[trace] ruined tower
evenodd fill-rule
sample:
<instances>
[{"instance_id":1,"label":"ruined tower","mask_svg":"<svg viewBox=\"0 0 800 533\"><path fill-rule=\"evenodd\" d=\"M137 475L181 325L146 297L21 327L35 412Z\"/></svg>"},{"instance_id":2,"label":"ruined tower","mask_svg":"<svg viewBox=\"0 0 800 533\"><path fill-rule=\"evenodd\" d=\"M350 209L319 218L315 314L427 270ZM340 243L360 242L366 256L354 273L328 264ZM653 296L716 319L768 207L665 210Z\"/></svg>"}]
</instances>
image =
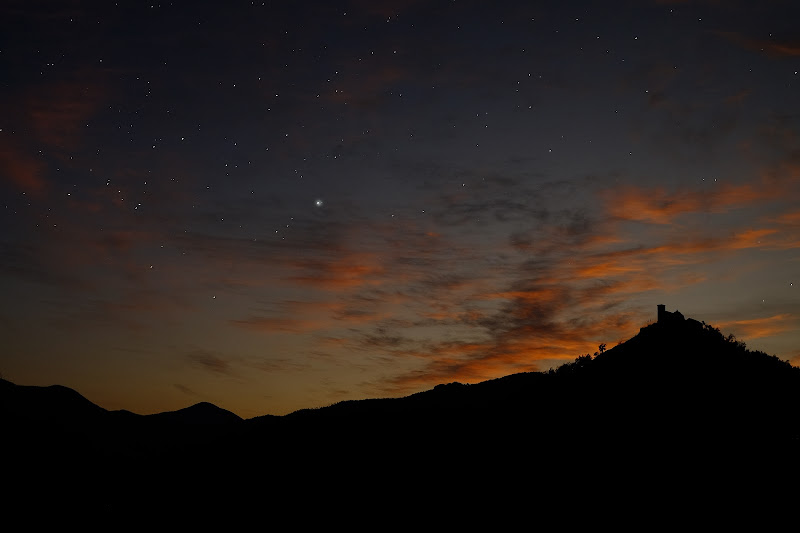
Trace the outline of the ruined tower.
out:
<instances>
[{"instance_id":1,"label":"ruined tower","mask_svg":"<svg viewBox=\"0 0 800 533\"><path fill-rule=\"evenodd\" d=\"M657 322L663 324L679 324L684 322L685 318L682 313L677 310L673 312L666 311L664 304L658 304L657 307L658 309Z\"/></svg>"}]
</instances>

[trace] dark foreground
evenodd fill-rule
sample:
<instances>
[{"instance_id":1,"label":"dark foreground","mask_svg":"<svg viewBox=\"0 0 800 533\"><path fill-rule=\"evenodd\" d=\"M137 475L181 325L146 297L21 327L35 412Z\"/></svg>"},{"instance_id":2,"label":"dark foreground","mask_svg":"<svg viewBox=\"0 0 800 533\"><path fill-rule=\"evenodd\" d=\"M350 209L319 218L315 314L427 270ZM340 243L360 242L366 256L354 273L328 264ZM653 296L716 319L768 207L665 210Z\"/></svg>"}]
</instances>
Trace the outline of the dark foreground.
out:
<instances>
[{"instance_id":1,"label":"dark foreground","mask_svg":"<svg viewBox=\"0 0 800 533\"><path fill-rule=\"evenodd\" d=\"M30 520L58 517L71 521L170 519L193 523L256 516L264 529L292 519L293 529L319 524L361 525L384 529L439 520L451 525L489 518L495 526L512 525L518 516L568 525L609 522L642 526L680 522L691 513L724 520L770 507L761 516L763 526L797 502L800 447L800 370L764 353L753 352L709 326L689 321L673 324L652 324L628 341L594 357L585 356L552 372L518 374L474 385L448 384L406 398L344 402L326 408L245 420L207 403L176 412L148 416L106 411L65 387L25 387L2 381L4 513Z\"/></svg>"}]
</instances>

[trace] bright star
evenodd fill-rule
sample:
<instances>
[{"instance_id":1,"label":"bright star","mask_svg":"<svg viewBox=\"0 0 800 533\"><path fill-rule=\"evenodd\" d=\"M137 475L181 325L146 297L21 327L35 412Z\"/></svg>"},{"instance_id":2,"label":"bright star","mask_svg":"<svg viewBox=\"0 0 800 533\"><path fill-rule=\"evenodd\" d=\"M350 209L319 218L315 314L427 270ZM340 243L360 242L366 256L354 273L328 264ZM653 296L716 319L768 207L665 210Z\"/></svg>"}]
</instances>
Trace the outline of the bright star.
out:
<instances>
[{"instance_id":1,"label":"bright star","mask_svg":"<svg viewBox=\"0 0 800 533\"><path fill-rule=\"evenodd\" d=\"M316 199L315 201L315 205L318 207L322 207L323 205L323 200L321 199Z\"/></svg>"}]
</instances>

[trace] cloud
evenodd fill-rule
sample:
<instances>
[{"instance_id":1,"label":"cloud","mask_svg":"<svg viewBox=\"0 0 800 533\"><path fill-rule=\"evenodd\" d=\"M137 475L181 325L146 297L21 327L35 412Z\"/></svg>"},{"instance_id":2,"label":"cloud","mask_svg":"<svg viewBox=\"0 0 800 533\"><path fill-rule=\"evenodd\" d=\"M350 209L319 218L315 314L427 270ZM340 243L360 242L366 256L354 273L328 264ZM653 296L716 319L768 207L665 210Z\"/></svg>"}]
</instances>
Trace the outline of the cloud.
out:
<instances>
[{"instance_id":1,"label":"cloud","mask_svg":"<svg viewBox=\"0 0 800 533\"><path fill-rule=\"evenodd\" d=\"M800 42L796 39L788 39L780 41L775 39L768 40L752 38L742 33L726 31L718 31L717 34L744 48L762 53L774 57L795 57L800 56Z\"/></svg>"},{"instance_id":2,"label":"cloud","mask_svg":"<svg viewBox=\"0 0 800 533\"><path fill-rule=\"evenodd\" d=\"M767 317L730 321L721 323L716 326L723 330L731 330L743 337L749 339L755 339L777 335L797 328L797 317L789 313L784 313Z\"/></svg>"},{"instance_id":3,"label":"cloud","mask_svg":"<svg viewBox=\"0 0 800 533\"><path fill-rule=\"evenodd\" d=\"M0 242L0 271L10 277L20 280L67 289L84 291L92 287L92 282L84 277L71 272L67 272L63 269L53 268L53 264L39 248L30 244Z\"/></svg>"},{"instance_id":4,"label":"cloud","mask_svg":"<svg viewBox=\"0 0 800 533\"><path fill-rule=\"evenodd\" d=\"M769 206L783 201L796 186L796 172L764 172L750 183L722 185L710 191L686 187L671 193L660 187L628 186L599 190L595 210L576 210L547 217L547 224L536 224L536 206L504 203L490 197L476 204L462 199L446 199L444 206L458 216L443 216L439 232L442 246L458 241L458 236L447 228L460 226L479 213L485 215L498 205L509 206L522 215L502 227L509 238L492 250L503 260L501 270L488 270L491 246L482 246L482 255L471 257L468 250L456 252L445 265L473 262L472 267L459 272L451 267L440 274L414 279L405 290L426 306L413 307L417 320L389 322L353 342L353 347L383 353L395 361L407 361L411 369L388 376L376 386L385 394L400 394L450 380L473 382L521 371L539 370L596 350L598 343L611 343L631 337L642 324L642 309L633 304L649 293L677 290L706 280L718 261L757 249L787 249L798 245L794 232L786 231L800 220L795 210L762 218L751 214L718 224L694 225L695 215L724 217L730 210ZM769 320L738 325L757 335L784 330L788 316L772 317L781 324L767 329ZM429 256L426 268L439 264L437 256ZM628 221L648 222L647 226L631 226ZM480 235L472 235L473 242L480 241Z\"/></svg>"},{"instance_id":5,"label":"cloud","mask_svg":"<svg viewBox=\"0 0 800 533\"><path fill-rule=\"evenodd\" d=\"M193 397L200 397L200 394L196 392L192 389L184 385L176 383L177 384L173 384L174 387L185 395Z\"/></svg>"},{"instance_id":6,"label":"cloud","mask_svg":"<svg viewBox=\"0 0 800 533\"><path fill-rule=\"evenodd\" d=\"M385 103L394 87L414 78L412 72L405 68L398 65L388 64L378 64L369 69L364 75L352 80L341 81L335 85L335 88L327 88L323 94L327 100L334 102L368 110L377 108L378 104Z\"/></svg>"},{"instance_id":7,"label":"cloud","mask_svg":"<svg viewBox=\"0 0 800 533\"><path fill-rule=\"evenodd\" d=\"M230 359L227 359L214 352L199 349L187 354L188 360L195 366L213 374L233 376L233 372Z\"/></svg>"},{"instance_id":8,"label":"cloud","mask_svg":"<svg viewBox=\"0 0 800 533\"><path fill-rule=\"evenodd\" d=\"M771 219L776 223L783 226L790 226L795 227L800 226L800 210L795 211L791 211L783 213Z\"/></svg>"},{"instance_id":9,"label":"cloud","mask_svg":"<svg viewBox=\"0 0 800 533\"><path fill-rule=\"evenodd\" d=\"M308 333L318 331L324 329L330 323L324 319L314 320L292 317L270 317L254 316L246 319L231 320L230 323L235 326L262 332L279 332Z\"/></svg>"},{"instance_id":10,"label":"cloud","mask_svg":"<svg viewBox=\"0 0 800 533\"><path fill-rule=\"evenodd\" d=\"M752 89L742 89L736 93L731 95L725 99L725 103L736 105L741 105L750 97L752 93Z\"/></svg>"},{"instance_id":11,"label":"cloud","mask_svg":"<svg viewBox=\"0 0 800 533\"><path fill-rule=\"evenodd\" d=\"M579 320L563 320L559 313L567 310L566 306L539 305L535 302L515 300L489 320L493 327L485 342L449 341L422 346L420 350L401 350L397 352L425 361L422 367L387 379L382 385L389 394L400 394L439 383L452 381L477 382L517 372L541 370L539 362L566 361L584 353L596 350L595 338L602 342L611 341L609 335L618 335L612 340L622 340L618 333L631 331L637 323L635 315L623 313Z\"/></svg>"},{"instance_id":12,"label":"cloud","mask_svg":"<svg viewBox=\"0 0 800 533\"><path fill-rule=\"evenodd\" d=\"M4 138L0 148L0 178L20 190L33 195L41 195L48 188L48 183L44 175L47 166L43 161L27 153L9 139L9 134L3 134Z\"/></svg>"},{"instance_id":13,"label":"cloud","mask_svg":"<svg viewBox=\"0 0 800 533\"><path fill-rule=\"evenodd\" d=\"M613 281L592 278L583 283L576 279L570 263L580 257L581 251L572 249L569 257L553 257L546 267L537 269L534 275L526 262L521 265L507 290L492 292L474 292L452 305L452 309L468 310L459 312L436 311L422 314L433 320L423 325L438 327L460 326L464 336L475 340L464 339L436 341L431 337L421 341L414 333L414 323L408 327L405 336L388 327L384 333L364 338L362 342L370 348L380 348L393 357L416 359L423 362L422 367L390 377L384 383L386 393L396 394L440 382L453 380L475 382L515 372L541 369L540 363L548 367L555 361L564 361L595 349L600 342L610 342L624 338L638 326L639 313L617 307L627 296L662 287L653 271L642 267L636 275ZM590 264L592 259L582 258L581 264ZM451 301L445 298L443 308Z\"/></svg>"},{"instance_id":14,"label":"cloud","mask_svg":"<svg viewBox=\"0 0 800 533\"><path fill-rule=\"evenodd\" d=\"M354 252L348 253L343 251L328 260L310 259L312 258L296 260L293 266L295 270L305 271L301 274L295 274L288 276L286 280L293 283L315 287L326 290L344 290L358 288L367 285L378 285L382 283L385 270L381 265L378 257L374 254Z\"/></svg>"},{"instance_id":15,"label":"cloud","mask_svg":"<svg viewBox=\"0 0 800 533\"><path fill-rule=\"evenodd\" d=\"M257 315L244 319L235 319L228 322L234 326L260 332L285 332L322 335L327 331L345 326L351 327L379 321L387 316L376 309L377 305L385 305L389 302L383 299L372 301L363 297L354 296L340 301L308 301L286 300L276 303L277 310L272 312L268 315Z\"/></svg>"},{"instance_id":16,"label":"cloud","mask_svg":"<svg viewBox=\"0 0 800 533\"><path fill-rule=\"evenodd\" d=\"M87 126L93 116L100 111L106 98L105 72L101 69L76 67L69 71L59 79L48 78L43 82L23 84L19 83L8 86L0 108L5 118L0 149L0 170L2 177L28 193L42 194L48 187L47 173L49 161L57 160L60 166L71 166L75 164L71 157L75 148L81 145L86 136Z\"/></svg>"},{"instance_id":17,"label":"cloud","mask_svg":"<svg viewBox=\"0 0 800 533\"><path fill-rule=\"evenodd\" d=\"M75 72L75 80L65 80L38 86L28 92L28 114L29 122L37 138L48 146L64 150L75 148L83 140L87 122L97 111L105 98L105 92L102 87L88 78L95 74L84 71Z\"/></svg>"},{"instance_id":18,"label":"cloud","mask_svg":"<svg viewBox=\"0 0 800 533\"><path fill-rule=\"evenodd\" d=\"M678 216L694 213L720 213L737 208L749 207L784 198L796 189L800 176L796 169L784 167L776 172L765 172L757 179L751 182L737 183L708 183L699 188L685 187L670 191L662 187L620 186L604 190L600 193L608 214L617 219L662 224L673 223Z\"/></svg>"}]
</instances>

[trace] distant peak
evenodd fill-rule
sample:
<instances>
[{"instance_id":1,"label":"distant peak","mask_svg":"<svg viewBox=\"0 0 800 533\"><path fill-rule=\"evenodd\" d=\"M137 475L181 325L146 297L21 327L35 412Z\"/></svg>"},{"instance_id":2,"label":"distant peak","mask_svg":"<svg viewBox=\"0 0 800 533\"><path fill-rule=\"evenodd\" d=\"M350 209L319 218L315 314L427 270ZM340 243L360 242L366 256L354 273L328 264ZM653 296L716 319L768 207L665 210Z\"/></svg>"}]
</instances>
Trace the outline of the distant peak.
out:
<instances>
[{"instance_id":1,"label":"distant peak","mask_svg":"<svg viewBox=\"0 0 800 533\"><path fill-rule=\"evenodd\" d=\"M174 411L156 414L151 416L162 418L170 418L179 419L185 422L194 423L214 423L223 422L241 419L238 415L208 402L203 401L181 409Z\"/></svg>"},{"instance_id":2,"label":"distant peak","mask_svg":"<svg viewBox=\"0 0 800 533\"><path fill-rule=\"evenodd\" d=\"M217 406L209 402L203 401L204 402L199 402L187 408L193 408L212 409L222 409Z\"/></svg>"}]
</instances>

